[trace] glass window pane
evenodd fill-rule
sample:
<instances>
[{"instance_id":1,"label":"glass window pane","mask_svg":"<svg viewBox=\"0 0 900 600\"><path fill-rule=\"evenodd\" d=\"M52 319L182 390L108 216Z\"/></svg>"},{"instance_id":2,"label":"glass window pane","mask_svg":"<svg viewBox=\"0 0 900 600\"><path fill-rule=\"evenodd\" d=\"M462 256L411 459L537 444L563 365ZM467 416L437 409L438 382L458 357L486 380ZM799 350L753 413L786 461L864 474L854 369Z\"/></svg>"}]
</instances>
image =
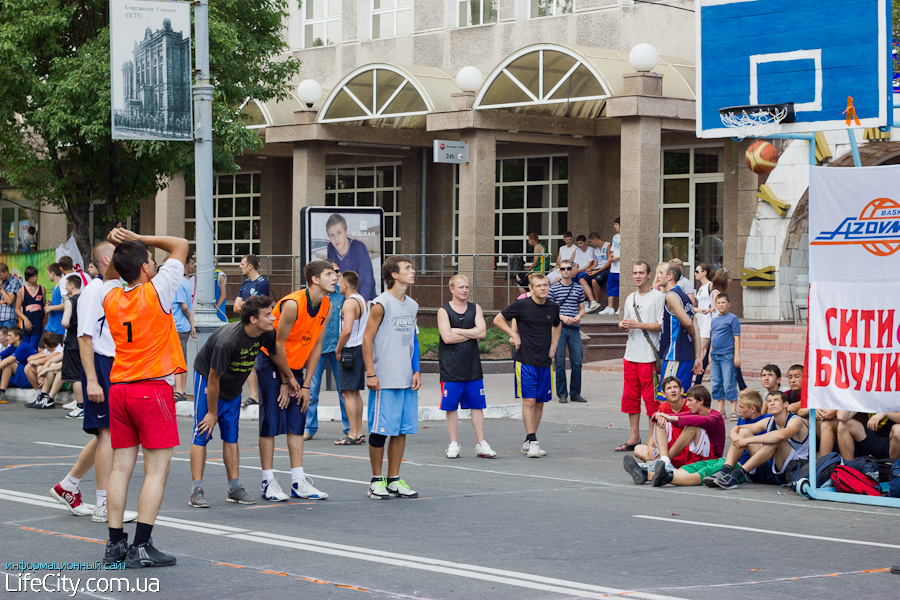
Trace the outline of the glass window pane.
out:
<instances>
[{"instance_id":1,"label":"glass window pane","mask_svg":"<svg viewBox=\"0 0 900 600\"><path fill-rule=\"evenodd\" d=\"M527 179L529 182L538 181L548 181L550 178L550 160L549 156L544 158L529 158L527 161Z\"/></svg>"},{"instance_id":2,"label":"glass window pane","mask_svg":"<svg viewBox=\"0 0 900 600\"><path fill-rule=\"evenodd\" d=\"M318 19L324 17L324 8L327 0L305 0L306 9L305 13L306 19Z\"/></svg>"},{"instance_id":3,"label":"glass window pane","mask_svg":"<svg viewBox=\"0 0 900 600\"><path fill-rule=\"evenodd\" d=\"M394 37L394 12L378 14L373 15L373 28L372 35L373 39L378 39L383 38Z\"/></svg>"},{"instance_id":4,"label":"glass window pane","mask_svg":"<svg viewBox=\"0 0 900 600\"><path fill-rule=\"evenodd\" d=\"M332 169L326 170L325 189L328 190L334 190L336 185L336 171Z\"/></svg>"},{"instance_id":5,"label":"glass window pane","mask_svg":"<svg viewBox=\"0 0 900 600\"><path fill-rule=\"evenodd\" d=\"M539 98L539 76L540 52L531 52L517 59L507 67L507 70L527 89L535 96Z\"/></svg>"},{"instance_id":6,"label":"glass window pane","mask_svg":"<svg viewBox=\"0 0 900 600\"><path fill-rule=\"evenodd\" d=\"M253 239L260 239L260 222L257 218L252 221L252 229L251 234Z\"/></svg>"},{"instance_id":7,"label":"glass window pane","mask_svg":"<svg viewBox=\"0 0 900 600\"><path fill-rule=\"evenodd\" d=\"M341 0L327 0L327 4L328 6L327 11L327 15L331 17L340 16L341 12Z\"/></svg>"},{"instance_id":8,"label":"glass window pane","mask_svg":"<svg viewBox=\"0 0 900 600\"><path fill-rule=\"evenodd\" d=\"M549 208L549 203L550 185L529 185L527 188L527 205L528 209L532 209Z\"/></svg>"},{"instance_id":9,"label":"glass window pane","mask_svg":"<svg viewBox=\"0 0 900 600\"><path fill-rule=\"evenodd\" d=\"M486 5L484 13L484 23L497 23L497 0L485 0Z\"/></svg>"},{"instance_id":10,"label":"glass window pane","mask_svg":"<svg viewBox=\"0 0 900 600\"><path fill-rule=\"evenodd\" d=\"M556 14L571 14L573 6L573 0L556 0L556 7L557 11Z\"/></svg>"},{"instance_id":11,"label":"glass window pane","mask_svg":"<svg viewBox=\"0 0 900 600\"><path fill-rule=\"evenodd\" d=\"M384 222L385 228L385 237L394 237L394 228L395 224L393 218L385 218Z\"/></svg>"},{"instance_id":12,"label":"glass window pane","mask_svg":"<svg viewBox=\"0 0 900 600\"><path fill-rule=\"evenodd\" d=\"M340 18L326 22L326 45L335 45L340 43L341 39L341 23Z\"/></svg>"},{"instance_id":13,"label":"glass window pane","mask_svg":"<svg viewBox=\"0 0 900 600\"><path fill-rule=\"evenodd\" d=\"M235 216L240 217L249 217L251 213L251 201L250 197L240 197L235 199Z\"/></svg>"},{"instance_id":14,"label":"glass window pane","mask_svg":"<svg viewBox=\"0 0 900 600\"><path fill-rule=\"evenodd\" d=\"M235 194L250 194L250 186L251 176L248 174L244 174L235 176Z\"/></svg>"},{"instance_id":15,"label":"glass window pane","mask_svg":"<svg viewBox=\"0 0 900 600\"><path fill-rule=\"evenodd\" d=\"M253 200L253 208L252 213L253 215L258 217L260 214L260 198L258 197L254 197Z\"/></svg>"},{"instance_id":16,"label":"glass window pane","mask_svg":"<svg viewBox=\"0 0 900 600\"><path fill-rule=\"evenodd\" d=\"M222 240L224 241L233 239L233 232L232 221L218 221L216 229L218 231L216 236L218 240Z\"/></svg>"},{"instance_id":17,"label":"glass window pane","mask_svg":"<svg viewBox=\"0 0 900 600\"><path fill-rule=\"evenodd\" d=\"M354 196L356 196L352 193L338 193L338 206L354 206Z\"/></svg>"},{"instance_id":18,"label":"glass window pane","mask_svg":"<svg viewBox=\"0 0 900 600\"><path fill-rule=\"evenodd\" d=\"M564 232L567 231L568 227L567 221L568 213L566 212L559 212L555 213L557 221L556 233L561 237Z\"/></svg>"},{"instance_id":19,"label":"glass window pane","mask_svg":"<svg viewBox=\"0 0 900 600\"><path fill-rule=\"evenodd\" d=\"M255 245L251 246L251 244L247 243L235 243L234 246L233 256L238 257L242 257L247 254L251 253L251 247L255 247Z\"/></svg>"},{"instance_id":20,"label":"glass window pane","mask_svg":"<svg viewBox=\"0 0 900 600\"><path fill-rule=\"evenodd\" d=\"M483 101L483 105L497 105L509 103L532 102L531 98L503 72L497 77L496 77L485 94Z\"/></svg>"},{"instance_id":21,"label":"glass window pane","mask_svg":"<svg viewBox=\"0 0 900 600\"><path fill-rule=\"evenodd\" d=\"M503 182L519 182L525 180L525 176L524 159L505 159L503 162Z\"/></svg>"},{"instance_id":22,"label":"glass window pane","mask_svg":"<svg viewBox=\"0 0 900 600\"><path fill-rule=\"evenodd\" d=\"M196 235L195 226L195 222L185 222L185 235L186 239L190 240L194 240Z\"/></svg>"},{"instance_id":23,"label":"glass window pane","mask_svg":"<svg viewBox=\"0 0 900 600\"><path fill-rule=\"evenodd\" d=\"M535 232L540 236L542 243L546 243L545 238L546 233L549 232L549 214L546 212L530 212L526 214L527 226L528 233Z\"/></svg>"},{"instance_id":24,"label":"glass window pane","mask_svg":"<svg viewBox=\"0 0 900 600\"><path fill-rule=\"evenodd\" d=\"M413 10L404 10L397 13L397 27L396 36L402 36L411 35L413 30ZM401 0L402 3L405 0Z\"/></svg>"},{"instance_id":25,"label":"glass window pane","mask_svg":"<svg viewBox=\"0 0 900 600\"><path fill-rule=\"evenodd\" d=\"M689 240L685 237L664 237L662 249L662 261L668 261L674 258L680 258L684 260L690 261L688 254Z\"/></svg>"},{"instance_id":26,"label":"glass window pane","mask_svg":"<svg viewBox=\"0 0 900 600\"><path fill-rule=\"evenodd\" d=\"M249 240L251 236L250 235L250 220L240 220L234 222L234 240Z\"/></svg>"},{"instance_id":27,"label":"glass window pane","mask_svg":"<svg viewBox=\"0 0 900 600\"><path fill-rule=\"evenodd\" d=\"M557 157L553 159L554 163L554 179L561 180L568 180L568 157Z\"/></svg>"},{"instance_id":28,"label":"glass window pane","mask_svg":"<svg viewBox=\"0 0 900 600\"><path fill-rule=\"evenodd\" d=\"M217 179L217 189L216 194L223 195L229 195L234 193L233 189L234 179L230 174L225 176L219 176Z\"/></svg>"},{"instance_id":29,"label":"glass window pane","mask_svg":"<svg viewBox=\"0 0 900 600\"><path fill-rule=\"evenodd\" d=\"M369 191L365 192L361 191L356 193L356 206L375 206L375 192Z\"/></svg>"},{"instance_id":30,"label":"glass window pane","mask_svg":"<svg viewBox=\"0 0 900 600\"><path fill-rule=\"evenodd\" d=\"M505 213L501 215L501 233L504 237L515 236L525 236L523 215L520 213Z\"/></svg>"},{"instance_id":31,"label":"glass window pane","mask_svg":"<svg viewBox=\"0 0 900 600\"><path fill-rule=\"evenodd\" d=\"M216 256L224 257L232 255L232 244L228 243L217 243L215 253L216 251Z\"/></svg>"},{"instance_id":32,"label":"glass window pane","mask_svg":"<svg viewBox=\"0 0 900 600\"><path fill-rule=\"evenodd\" d=\"M252 174L252 193L257 194L261 193L261 179L259 174Z\"/></svg>"},{"instance_id":33,"label":"glass window pane","mask_svg":"<svg viewBox=\"0 0 900 600\"><path fill-rule=\"evenodd\" d=\"M422 112L427 111L427 106L421 96L411 84L407 83L394 98L389 105L383 109L383 114L395 114L413 112Z\"/></svg>"},{"instance_id":34,"label":"glass window pane","mask_svg":"<svg viewBox=\"0 0 900 600\"><path fill-rule=\"evenodd\" d=\"M348 169L339 169L337 173L337 189L342 190L355 188L355 169L350 168Z\"/></svg>"},{"instance_id":35,"label":"glass window pane","mask_svg":"<svg viewBox=\"0 0 900 600\"><path fill-rule=\"evenodd\" d=\"M554 207L564 208L568 206L568 184L554 184L555 202Z\"/></svg>"},{"instance_id":36,"label":"glass window pane","mask_svg":"<svg viewBox=\"0 0 900 600\"><path fill-rule=\"evenodd\" d=\"M458 6L458 23L459 27L469 26L473 24L471 18L469 10L469 2L461 1Z\"/></svg>"},{"instance_id":37,"label":"glass window pane","mask_svg":"<svg viewBox=\"0 0 900 600\"><path fill-rule=\"evenodd\" d=\"M196 199L192 198L190 199L186 199L185 204L185 219L191 219L195 218Z\"/></svg>"},{"instance_id":38,"label":"glass window pane","mask_svg":"<svg viewBox=\"0 0 900 600\"><path fill-rule=\"evenodd\" d=\"M394 7L395 3L395 0L373 0L374 4L373 5L375 10L377 10Z\"/></svg>"},{"instance_id":39,"label":"glass window pane","mask_svg":"<svg viewBox=\"0 0 900 600\"><path fill-rule=\"evenodd\" d=\"M724 148L696 148L694 151L694 173L724 173Z\"/></svg>"},{"instance_id":40,"label":"glass window pane","mask_svg":"<svg viewBox=\"0 0 900 600\"><path fill-rule=\"evenodd\" d=\"M524 208L524 187L520 186L504 186L502 190L502 206L504 210L516 209L520 209Z\"/></svg>"},{"instance_id":41,"label":"glass window pane","mask_svg":"<svg viewBox=\"0 0 900 600\"><path fill-rule=\"evenodd\" d=\"M366 71L361 73L348 82L345 87L357 98L361 104L371 111L373 106L373 85L374 71Z\"/></svg>"},{"instance_id":42,"label":"glass window pane","mask_svg":"<svg viewBox=\"0 0 900 600\"><path fill-rule=\"evenodd\" d=\"M379 166L377 169L377 185L380 187L394 187L394 166Z\"/></svg>"},{"instance_id":43,"label":"glass window pane","mask_svg":"<svg viewBox=\"0 0 900 600\"><path fill-rule=\"evenodd\" d=\"M504 254L518 254L520 255L525 253L524 244L526 243L522 240L501 240L501 252Z\"/></svg>"},{"instance_id":44,"label":"glass window pane","mask_svg":"<svg viewBox=\"0 0 900 600\"><path fill-rule=\"evenodd\" d=\"M386 213L394 212L395 207L394 198L394 191L377 191L378 199L378 206L381 206Z\"/></svg>"},{"instance_id":45,"label":"glass window pane","mask_svg":"<svg viewBox=\"0 0 900 600\"><path fill-rule=\"evenodd\" d=\"M662 230L663 233L688 233L691 231L689 222L690 208L664 208Z\"/></svg>"},{"instance_id":46,"label":"glass window pane","mask_svg":"<svg viewBox=\"0 0 900 600\"><path fill-rule=\"evenodd\" d=\"M686 149L684 150L670 150L664 151L663 162L663 175L689 174L690 166L690 151Z\"/></svg>"},{"instance_id":47,"label":"glass window pane","mask_svg":"<svg viewBox=\"0 0 900 600\"><path fill-rule=\"evenodd\" d=\"M603 87L594 75L583 64L577 67L568 80L561 85L550 98L560 100L558 99L598 96L602 96L606 93ZM548 91L553 88L545 88Z\"/></svg>"},{"instance_id":48,"label":"glass window pane","mask_svg":"<svg viewBox=\"0 0 900 600\"><path fill-rule=\"evenodd\" d=\"M375 188L375 172L374 168L359 168L357 171L357 189L366 188Z\"/></svg>"},{"instance_id":49,"label":"glass window pane","mask_svg":"<svg viewBox=\"0 0 900 600\"><path fill-rule=\"evenodd\" d=\"M325 205L328 206L335 206L336 204L336 195L334 194L326 194L325 199Z\"/></svg>"},{"instance_id":50,"label":"glass window pane","mask_svg":"<svg viewBox=\"0 0 900 600\"><path fill-rule=\"evenodd\" d=\"M690 201L690 179L686 178L682 179L667 179L663 180L663 204L688 204Z\"/></svg>"},{"instance_id":51,"label":"glass window pane","mask_svg":"<svg viewBox=\"0 0 900 600\"><path fill-rule=\"evenodd\" d=\"M216 217L233 217L233 202L231 198L218 198L216 202L217 207Z\"/></svg>"}]
</instances>

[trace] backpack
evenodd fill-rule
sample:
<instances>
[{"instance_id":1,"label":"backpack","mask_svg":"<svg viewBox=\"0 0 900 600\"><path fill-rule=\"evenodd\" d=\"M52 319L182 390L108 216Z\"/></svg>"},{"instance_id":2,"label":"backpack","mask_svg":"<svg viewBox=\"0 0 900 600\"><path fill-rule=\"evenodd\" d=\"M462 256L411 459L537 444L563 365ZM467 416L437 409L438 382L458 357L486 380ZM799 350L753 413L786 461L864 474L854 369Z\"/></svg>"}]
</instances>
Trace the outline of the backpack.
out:
<instances>
[{"instance_id":1,"label":"backpack","mask_svg":"<svg viewBox=\"0 0 900 600\"><path fill-rule=\"evenodd\" d=\"M841 464L841 458L838 452L832 452L817 459L817 477L816 488L826 487L829 483L832 472L837 465ZM804 459L795 459L788 464L785 470L786 480L791 484L795 484L802 479L809 479L809 467L808 460Z\"/></svg>"},{"instance_id":2,"label":"backpack","mask_svg":"<svg viewBox=\"0 0 900 600\"><path fill-rule=\"evenodd\" d=\"M894 464L891 471L888 492L889 497L894 498L900 498L900 458Z\"/></svg>"},{"instance_id":3,"label":"backpack","mask_svg":"<svg viewBox=\"0 0 900 600\"><path fill-rule=\"evenodd\" d=\"M878 462L873 456L863 456L847 461L842 461L844 465L856 470L867 475L877 482L880 481Z\"/></svg>"},{"instance_id":4,"label":"backpack","mask_svg":"<svg viewBox=\"0 0 900 600\"><path fill-rule=\"evenodd\" d=\"M860 494L880 497L881 495L878 483L871 477L853 468L843 465L838 465L831 474L831 479L834 485L836 491L845 493Z\"/></svg>"}]
</instances>

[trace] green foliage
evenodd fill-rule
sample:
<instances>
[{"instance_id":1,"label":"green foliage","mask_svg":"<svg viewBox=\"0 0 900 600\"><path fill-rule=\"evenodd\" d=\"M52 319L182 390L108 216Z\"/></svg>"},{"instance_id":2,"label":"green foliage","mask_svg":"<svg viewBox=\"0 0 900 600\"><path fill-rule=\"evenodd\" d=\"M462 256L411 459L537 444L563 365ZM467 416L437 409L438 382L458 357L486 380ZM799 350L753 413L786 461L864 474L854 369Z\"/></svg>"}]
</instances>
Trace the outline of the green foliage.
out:
<instances>
[{"instance_id":1,"label":"green foliage","mask_svg":"<svg viewBox=\"0 0 900 600\"><path fill-rule=\"evenodd\" d=\"M491 320L487 320L488 329L484 340L479 341L479 352L483 354L488 353L495 349L496 347L504 344L508 344L508 337L500 330L492 326Z\"/></svg>"},{"instance_id":2,"label":"green foliage","mask_svg":"<svg viewBox=\"0 0 900 600\"><path fill-rule=\"evenodd\" d=\"M82 253L89 249L88 210L92 201L105 200L107 224L135 213L141 200L163 188L166 178L182 172L189 181L193 179L194 167L193 143L111 140L109 0L4 0L0 5L0 71L4 81L0 102L0 175L22 191L25 198L61 207L73 224ZM257 150L262 143L256 131L246 130L236 109L249 96L261 101L286 98L300 62L294 58L274 60L288 48L282 36L282 23L289 13L289 0L264 0L257 2L218 0L210 4L210 71L215 90L213 107L214 169L221 172L238 170L234 156Z\"/></svg>"},{"instance_id":3,"label":"green foliage","mask_svg":"<svg viewBox=\"0 0 900 600\"><path fill-rule=\"evenodd\" d=\"M438 351L440 336L439 331L437 327L419 327L418 338L421 356L432 350Z\"/></svg>"},{"instance_id":4,"label":"green foliage","mask_svg":"<svg viewBox=\"0 0 900 600\"><path fill-rule=\"evenodd\" d=\"M479 352L483 354L489 353L498 346L508 343L508 338L503 332L496 328L492 327L492 319L486 319L487 328L486 337L478 342ZM436 352L438 351L440 336L439 331L437 327L420 327L418 336L420 351L422 355L432 350Z\"/></svg>"}]
</instances>

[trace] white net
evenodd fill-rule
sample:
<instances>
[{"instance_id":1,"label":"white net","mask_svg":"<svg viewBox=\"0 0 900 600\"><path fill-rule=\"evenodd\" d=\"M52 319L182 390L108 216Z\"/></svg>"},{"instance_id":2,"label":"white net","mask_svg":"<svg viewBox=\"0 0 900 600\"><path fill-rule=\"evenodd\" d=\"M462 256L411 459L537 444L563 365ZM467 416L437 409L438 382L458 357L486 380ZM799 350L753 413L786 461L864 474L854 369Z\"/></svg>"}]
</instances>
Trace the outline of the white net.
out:
<instances>
[{"instance_id":1,"label":"white net","mask_svg":"<svg viewBox=\"0 0 900 600\"><path fill-rule=\"evenodd\" d=\"M732 112L720 112L722 124L735 130L735 137L742 139L750 137L764 137L781 132L781 124L789 113L789 107L770 106L766 107L750 107Z\"/></svg>"}]
</instances>

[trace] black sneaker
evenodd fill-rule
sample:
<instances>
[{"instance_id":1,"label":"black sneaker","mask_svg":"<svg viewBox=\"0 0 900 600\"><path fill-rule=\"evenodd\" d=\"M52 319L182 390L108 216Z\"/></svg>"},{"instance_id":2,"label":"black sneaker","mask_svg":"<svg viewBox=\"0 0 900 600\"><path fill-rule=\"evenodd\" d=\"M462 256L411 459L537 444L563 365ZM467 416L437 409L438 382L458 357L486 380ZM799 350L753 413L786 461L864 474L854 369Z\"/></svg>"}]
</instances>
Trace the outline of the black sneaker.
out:
<instances>
[{"instance_id":1,"label":"black sneaker","mask_svg":"<svg viewBox=\"0 0 900 600\"><path fill-rule=\"evenodd\" d=\"M652 482L652 487L661 487L672 482L674 477L674 471L667 468L665 464L659 464L663 461L657 461Z\"/></svg>"},{"instance_id":2,"label":"black sneaker","mask_svg":"<svg viewBox=\"0 0 900 600\"><path fill-rule=\"evenodd\" d=\"M51 398L48 394L43 394L41 398L37 404L34 408L41 409L54 409L56 405L55 403L55 399Z\"/></svg>"},{"instance_id":3,"label":"black sneaker","mask_svg":"<svg viewBox=\"0 0 900 600\"><path fill-rule=\"evenodd\" d=\"M561 403L568 403L569 399L568 400L568 395L564 394L558 396L558 402Z\"/></svg>"},{"instance_id":4,"label":"black sneaker","mask_svg":"<svg viewBox=\"0 0 900 600\"><path fill-rule=\"evenodd\" d=\"M43 392L39 392L39 394L32 400L28 402L23 405L27 408L38 408L43 400L45 394Z\"/></svg>"},{"instance_id":5,"label":"black sneaker","mask_svg":"<svg viewBox=\"0 0 900 600\"><path fill-rule=\"evenodd\" d=\"M127 541L127 533L125 537L117 543L113 544L109 541L106 542L104 561L105 566L121 562L125 560L128 553L129 547Z\"/></svg>"},{"instance_id":6,"label":"black sneaker","mask_svg":"<svg viewBox=\"0 0 900 600\"><path fill-rule=\"evenodd\" d=\"M137 546L133 545L129 547L127 556L125 560L125 567L129 569L152 567L157 567L174 566L176 563L176 557L164 554L158 550L149 542Z\"/></svg>"},{"instance_id":7,"label":"black sneaker","mask_svg":"<svg viewBox=\"0 0 900 600\"><path fill-rule=\"evenodd\" d=\"M641 466L632 455L626 455L623 459L623 466L627 473L631 475L635 484L642 485L648 481L647 470Z\"/></svg>"}]
</instances>

